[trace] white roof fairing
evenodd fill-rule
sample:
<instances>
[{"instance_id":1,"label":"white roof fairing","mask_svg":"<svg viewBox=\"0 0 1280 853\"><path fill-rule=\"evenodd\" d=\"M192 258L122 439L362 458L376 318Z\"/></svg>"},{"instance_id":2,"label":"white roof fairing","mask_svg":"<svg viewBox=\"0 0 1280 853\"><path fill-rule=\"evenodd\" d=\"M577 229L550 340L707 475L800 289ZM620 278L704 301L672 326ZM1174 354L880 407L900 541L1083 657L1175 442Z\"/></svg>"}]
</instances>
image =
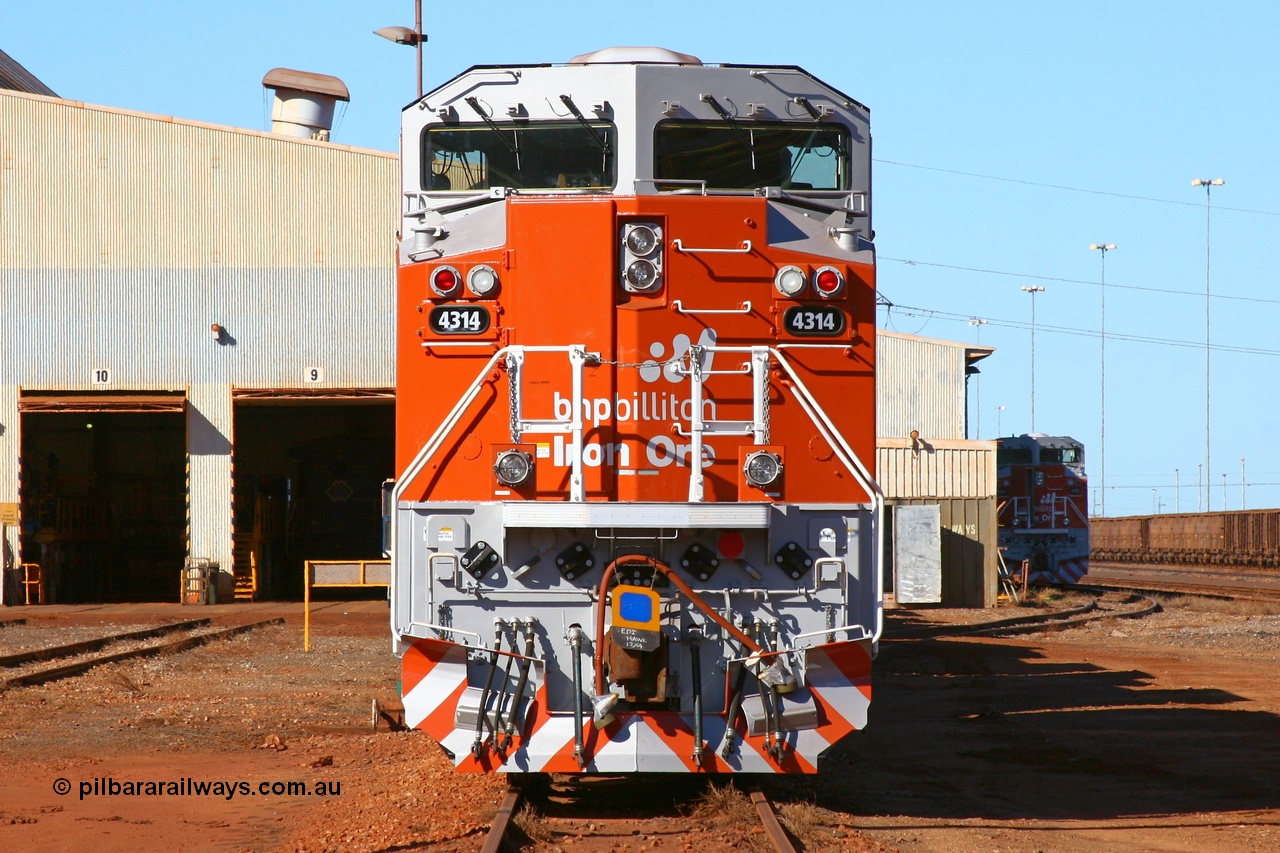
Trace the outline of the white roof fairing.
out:
<instances>
[{"instance_id":1,"label":"white roof fairing","mask_svg":"<svg viewBox=\"0 0 1280 853\"><path fill-rule=\"evenodd\" d=\"M642 47L620 46L607 48L576 56L569 61L569 65L590 64L659 64L702 65L701 60L694 56L658 47Z\"/></svg>"}]
</instances>

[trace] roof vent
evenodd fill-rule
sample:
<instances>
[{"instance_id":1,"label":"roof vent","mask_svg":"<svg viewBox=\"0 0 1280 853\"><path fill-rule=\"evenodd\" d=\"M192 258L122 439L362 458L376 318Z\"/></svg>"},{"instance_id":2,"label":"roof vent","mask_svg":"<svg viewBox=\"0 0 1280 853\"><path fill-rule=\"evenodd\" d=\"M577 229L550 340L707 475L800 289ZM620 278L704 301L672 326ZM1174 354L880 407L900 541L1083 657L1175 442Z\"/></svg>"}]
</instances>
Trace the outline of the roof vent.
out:
<instances>
[{"instance_id":1,"label":"roof vent","mask_svg":"<svg viewBox=\"0 0 1280 853\"><path fill-rule=\"evenodd\" d=\"M603 49L573 57L568 64L657 64L702 65L701 60L694 56L658 47L618 46Z\"/></svg>"},{"instance_id":2,"label":"roof vent","mask_svg":"<svg viewBox=\"0 0 1280 853\"><path fill-rule=\"evenodd\" d=\"M337 77L276 67L268 72L261 81L264 88L276 90L272 113L272 132L292 137L328 141L332 126L336 101L350 102L349 93L344 83Z\"/></svg>"}]
</instances>

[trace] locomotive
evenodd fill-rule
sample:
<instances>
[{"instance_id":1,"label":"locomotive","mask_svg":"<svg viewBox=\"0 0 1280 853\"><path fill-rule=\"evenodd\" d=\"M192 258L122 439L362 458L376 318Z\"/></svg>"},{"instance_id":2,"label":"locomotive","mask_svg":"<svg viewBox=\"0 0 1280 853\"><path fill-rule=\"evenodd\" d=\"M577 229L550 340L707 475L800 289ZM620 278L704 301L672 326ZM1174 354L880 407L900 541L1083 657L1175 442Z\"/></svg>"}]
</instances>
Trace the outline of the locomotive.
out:
<instances>
[{"instance_id":1,"label":"locomotive","mask_svg":"<svg viewBox=\"0 0 1280 853\"><path fill-rule=\"evenodd\" d=\"M404 108L401 133L402 217L398 254L396 479L389 489L392 645L400 657L405 723L431 734L460 771L530 773L813 773L824 750L866 722L871 669L882 627L882 495L875 481L875 256L871 223L869 110L795 66L709 64L664 48L601 49L560 64L474 66Z\"/></svg>"},{"instance_id":2,"label":"locomotive","mask_svg":"<svg viewBox=\"0 0 1280 853\"><path fill-rule=\"evenodd\" d=\"M1078 583L1087 572L1090 551L1087 482L1085 474L1083 444L1071 438L1032 433L997 440L998 533L1000 550L1006 563L1028 562L1028 580L1034 584Z\"/></svg>"}]
</instances>

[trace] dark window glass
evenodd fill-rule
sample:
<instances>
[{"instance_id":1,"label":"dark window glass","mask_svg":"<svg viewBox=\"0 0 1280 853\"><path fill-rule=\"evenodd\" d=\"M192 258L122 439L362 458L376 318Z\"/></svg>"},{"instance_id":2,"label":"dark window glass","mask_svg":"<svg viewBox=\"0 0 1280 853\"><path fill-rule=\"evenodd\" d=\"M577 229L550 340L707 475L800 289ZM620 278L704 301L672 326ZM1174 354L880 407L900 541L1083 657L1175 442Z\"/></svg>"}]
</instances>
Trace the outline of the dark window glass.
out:
<instances>
[{"instance_id":1,"label":"dark window glass","mask_svg":"<svg viewBox=\"0 0 1280 853\"><path fill-rule=\"evenodd\" d=\"M616 145L614 126L603 122L590 122L590 128L578 122L482 125L439 125L428 127L423 138L422 165L422 189L430 191L479 190L500 186L516 189L609 189L616 183L615 151Z\"/></svg>"},{"instance_id":2,"label":"dark window glass","mask_svg":"<svg viewBox=\"0 0 1280 853\"><path fill-rule=\"evenodd\" d=\"M843 126L773 125L750 122L696 122L674 121L660 123L655 130L655 155L654 176L660 190L681 189L682 185L661 183L664 179L676 181L704 181L710 189L750 189L773 186L796 190L849 190L849 130Z\"/></svg>"},{"instance_id":3,"label":"dark window glass","mask_svg":"<svg viewBox=\"0 0 1280 853\"><path fill-rule=\"evenodd\" d=\"M997 449L997 465L1032 464L1032 452L1030 448L1008 447L1010 448L1001 447Z\"/></svg>"}]
</instances>

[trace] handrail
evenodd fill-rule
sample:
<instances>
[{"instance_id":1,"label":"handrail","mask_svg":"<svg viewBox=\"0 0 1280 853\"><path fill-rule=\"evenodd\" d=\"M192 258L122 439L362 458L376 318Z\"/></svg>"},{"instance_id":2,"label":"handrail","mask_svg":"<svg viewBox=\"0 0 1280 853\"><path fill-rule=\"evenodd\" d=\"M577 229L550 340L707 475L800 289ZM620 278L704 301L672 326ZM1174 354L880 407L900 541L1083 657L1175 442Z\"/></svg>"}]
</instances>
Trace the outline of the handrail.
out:
<instances>
[{"instance_id":1,"label":"handrail","mask_svg":"<svg viewBox=\"0 0 1280 853\"><path fill-rule=\"evenodd\" d=\"M880 591L883 587L884 529L883 519L884 509L884 495L878 484L814 398L783 354L775 348L769 348L793 383L793 389L797 391L796 398L827 441L841 458L841 460L872 499L872 521L875 543L875 558L876 628L871 640L874 645L883 633L883 601ZM847 601L844 622L848 622Z\"/></svg>"},{"instance_id":2,"label":"handrail","mask_svg":"<svg viewBox=\"0 0 1280 853\"><path fill-rule=\"evenodd\" d=\"M751 240L741 240L741 246L736 248L696 248L684 246L680 238L675 238L672 242L673 248L677 251L688 254L703 253L723 253L746 254L752 253L753 248Z\"/></svg>"},{"instance_id":3,"label":"handrail","mask_svg":"<svg viewBox=\"0 0 1280 853\"><path fill-rule=\"evenodd\" d=\"M739 309L699 309L687 308L683 305L682 300L676 299L671 303L673 308L679 313L690 315L701 314L749 314L752 310L752 303L749 301L743 301ZM706 251L733 251L731 250L703 250Z\"/></svg>"}]
</instances>

